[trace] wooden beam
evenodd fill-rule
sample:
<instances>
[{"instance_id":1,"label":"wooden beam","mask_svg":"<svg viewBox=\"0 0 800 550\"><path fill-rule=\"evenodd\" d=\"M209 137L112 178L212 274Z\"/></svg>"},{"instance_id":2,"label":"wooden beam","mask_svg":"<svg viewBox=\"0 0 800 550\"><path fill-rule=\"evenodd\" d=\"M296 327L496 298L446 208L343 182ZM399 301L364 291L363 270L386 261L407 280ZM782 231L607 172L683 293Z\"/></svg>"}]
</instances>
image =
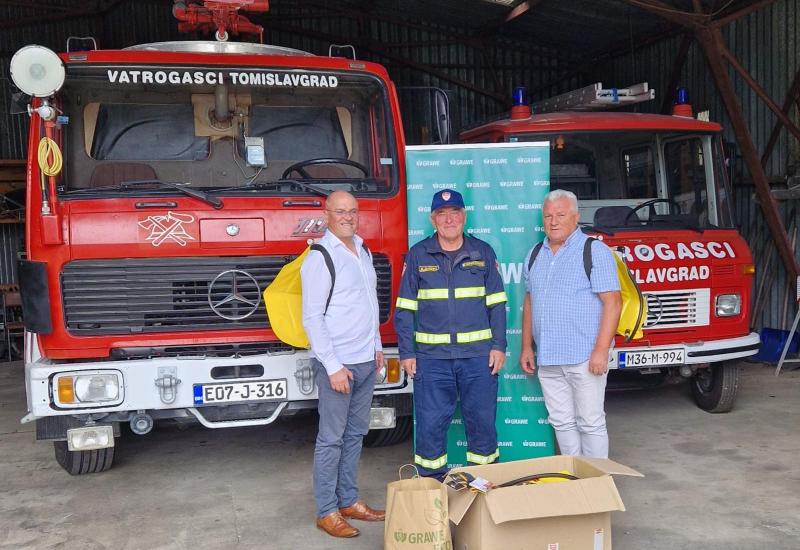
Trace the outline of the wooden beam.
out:
<instances>
[{"instance_id":1,"label":"wooden beam","mask_svg":"<svg viewBox=\"0 0 800 550\"><path fill-rule=\"evenodd\" d=\"M702 47L710 70L727 111L744 160L755 186L757 196L780 257L788 275L793 284L800 270L785 227L781 218L775 198L772 196L767 178L760 161L732 83L725 66L722 52L725 48L722 35L718 25L700 30L697 34L698 41Z\"/></svg>"},{"instance_id":2,"label":"wooden beam","mask_svg":"<svg viewBox=\"0 0 800 550\"><path fill-rule=\"evenodd\" d=\"M781 111L786 115L788 115L792 105L796 103L800 97L800 71L798 71L795 76L793 81L788 91L783 105ZM782 120L778 119L773 128L761 158L762 167L766 167L779 137L781 128L783 127Z\"/></svg>"},{"instance_id":3,"label":"wooden beam","mask_svg":"<svg viewBox=\"0 0 800 550\"><path fill-rule=\"evenodd\" d=\"M744 7L733 13L715 20L713 24L718 27L721 27L726 25L760 9L774 3L777 0L760 0L753 3L749 3Z\"/></svg>"}]
</instances>

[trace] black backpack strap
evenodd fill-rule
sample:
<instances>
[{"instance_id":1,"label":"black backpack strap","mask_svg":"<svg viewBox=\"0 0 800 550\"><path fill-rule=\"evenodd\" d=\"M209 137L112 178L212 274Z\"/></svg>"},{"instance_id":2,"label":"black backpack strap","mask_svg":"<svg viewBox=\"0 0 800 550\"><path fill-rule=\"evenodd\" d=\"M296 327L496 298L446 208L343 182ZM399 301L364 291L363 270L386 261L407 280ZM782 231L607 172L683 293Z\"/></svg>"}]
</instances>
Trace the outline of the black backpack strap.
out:
<instances>
[{"instance_id":1,"label":"black backpack strap","mask_svg":"<svg viewBox=\"0 0 800 550\"><path fill-rule=\"evenodd\" d=\"M315 242L314 244L310 245L310 249L320 252L322 255L329 272L331 279L331 285L325 307L324 313L326 313L331 300L335 283L336 275L332 257L325 247Z\"/></svg>"},{"instance_id":2,"label":"black backpack strap","mask_svg":"<svg viewBox=\"0 0 800 550\"><path fill-rule=\"evenodd\" d=\"M588 237L585 243L583 253L583 257L584 267L587 278L591 281L591 272L593 263L592 256L592 252L591 248L593 242L597 240L596 238L592 237Z\"/></svg>"},{"instance_id":3,"label":"black backpack strap","mask_svg":"<svg viewBox=\"0 0 800 550\"><path fill-rule=\"evenodd\" d=\"M362 245L361 245L363 249L367 254L371 261L372 259L372 254L366 243L362 241Z\"/></svg>"},{"instance_id":4,"label":"black backpack strap","mask_svg":"<svg viewBox=\"0 0 800 550\"><path fill-rule=\"evenodd\" d=\"M533 249L530 257L528 263L527 270L530 271L543 245L543 241L537 244Z\"/></svg>"}]
</instances>

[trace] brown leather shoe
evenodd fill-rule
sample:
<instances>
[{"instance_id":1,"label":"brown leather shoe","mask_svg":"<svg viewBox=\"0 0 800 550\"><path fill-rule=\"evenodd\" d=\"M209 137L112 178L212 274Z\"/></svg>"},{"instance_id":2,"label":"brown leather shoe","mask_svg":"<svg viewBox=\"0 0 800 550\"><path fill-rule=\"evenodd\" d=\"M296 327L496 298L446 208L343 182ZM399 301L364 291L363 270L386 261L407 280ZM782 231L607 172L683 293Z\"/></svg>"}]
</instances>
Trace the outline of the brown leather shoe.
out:
<instances>
[{"instance_id":1,"label":"brown leather shoe","mask_svg":"<svg viewBox=\"0 0 800 550\"><path fill-rule=\"evenodd\" d=\"M360 531L348 523L339 512L334 512L326 516L317 519L316 524L317 528L321 529L331 536L341 538L351 538L359 535Z\"/></svg>"},{"instance_id":2,"label":"brown leather shoe","mask_svg":"<svg viewBox=\"0 0 800 550\"><path fill-rule=\"evenodd\" d=\"M385 511L370 508L364 501L358 500L353 504L345 508L341 508L339 511L343 517L367 521L385 521Z\"/></svg>"}]
</instances>

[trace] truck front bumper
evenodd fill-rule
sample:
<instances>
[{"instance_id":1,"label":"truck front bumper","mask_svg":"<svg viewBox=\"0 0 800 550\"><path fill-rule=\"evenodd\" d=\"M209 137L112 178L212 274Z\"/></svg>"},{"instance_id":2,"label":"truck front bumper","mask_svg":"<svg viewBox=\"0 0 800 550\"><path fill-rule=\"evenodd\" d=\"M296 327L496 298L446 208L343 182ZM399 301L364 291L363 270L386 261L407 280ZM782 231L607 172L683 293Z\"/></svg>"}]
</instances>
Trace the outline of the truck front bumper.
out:
<instances>
[{"instance_id":1,"label":"truck front bumper","mask_svg":"<svg viewBox=\"0 0 800 550\"><path fill-rule=\"evenodd\" d=\"M634 341L631 345L621 346L613 349L609 358L609 369L627 369L660 367L667 366L694 365L719 362L742 358L756 354L760 346L760 339L758 333L753 332L746 336L721 340L689 342L655 346L637 346ZM624 361L624 357L636 352L663 352L666 351L683 351L682 360L659 364L658 362L642 365L632 366ZM669 355L670 359L675 356Z\"/></svg>"},{"instance_id":2,"label":"truck front bumper","mask_svg":"<svg viewBox=\"0 0 800 550\"><path fill-rule=\"evenodd\" d=\"M22 421L51 417L91 418L100 421L111 419L118 421L126 418L129 413L146 412L156 418L193 417L205 426L213 428L270 424L280 416L301 409L316 409L317 389L309 356L304 350L291 353L255 355L243 357L189 357L71 363L56 363L40 358L28 360L25 366L29 414ZM284 389L270 400L240 401L206 404L198 402L204 385L248 383L260 384L270 382ZM96 402L88 401L67 404L60 401L58 383L64 376L105 382L117 388L114 398ZM406 398L410 399L411 385L400 368L399 381L392 383L377 383L375 391L376 403ZM397 352L397 348L384 350L386 358L397 358Z\"/></svg>"}]
</instances>

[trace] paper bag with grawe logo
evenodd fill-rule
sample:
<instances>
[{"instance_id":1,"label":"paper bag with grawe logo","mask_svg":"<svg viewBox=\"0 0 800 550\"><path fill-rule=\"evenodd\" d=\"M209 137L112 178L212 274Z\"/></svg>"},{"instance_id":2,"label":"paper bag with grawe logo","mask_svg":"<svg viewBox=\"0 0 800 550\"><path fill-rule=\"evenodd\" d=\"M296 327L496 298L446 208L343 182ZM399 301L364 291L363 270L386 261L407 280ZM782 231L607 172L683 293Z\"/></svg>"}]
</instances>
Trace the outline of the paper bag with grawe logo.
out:
<instances>
[{"instance_id":1,"label":"paper bag with grawe logo","mask_svg":"<svg viewBox=\"0 0 800 550\"><path fill-rule=\"evenodd\" d=\"M387 490L384 546L385 550L452 550L452 542L449 525L447 491L445 485L432 478L414 477L388 483Z\"/></svg>"}]
</instances>

